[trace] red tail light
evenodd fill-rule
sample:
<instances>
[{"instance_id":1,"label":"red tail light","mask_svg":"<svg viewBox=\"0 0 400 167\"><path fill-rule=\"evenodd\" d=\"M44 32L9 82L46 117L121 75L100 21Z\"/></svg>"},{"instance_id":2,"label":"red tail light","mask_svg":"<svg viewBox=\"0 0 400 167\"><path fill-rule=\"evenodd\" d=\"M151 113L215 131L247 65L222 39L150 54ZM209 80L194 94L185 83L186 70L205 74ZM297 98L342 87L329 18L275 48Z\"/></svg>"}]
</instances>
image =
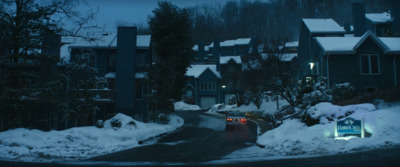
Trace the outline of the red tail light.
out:
<instances>
[{"instance_id":1,"label":"red tail light","mask_svg":"<svg viewBox=\"0 0 400 167\"><path fill-rule=\"evenodd\" d=\"M239 120L242 122L246 122L248 120L244 119Z\"/></svg>"},{"instance_id":2,"label":"red tail light","mask_svg":"<svg viewBox=\"0 0 400 167\"><path fill-rule=\"evenodd\" d=\"M226 121L231 122L232 120L232 118L227 118Z\"/></svg>"}]
</instances>

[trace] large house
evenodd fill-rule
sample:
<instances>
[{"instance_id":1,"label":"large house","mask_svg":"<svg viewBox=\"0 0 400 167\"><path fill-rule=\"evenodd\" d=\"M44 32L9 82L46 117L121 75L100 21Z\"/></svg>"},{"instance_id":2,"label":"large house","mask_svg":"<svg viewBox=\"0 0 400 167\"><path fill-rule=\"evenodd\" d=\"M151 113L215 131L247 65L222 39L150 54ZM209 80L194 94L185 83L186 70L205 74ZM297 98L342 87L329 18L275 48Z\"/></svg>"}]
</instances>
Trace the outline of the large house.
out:
<instances>
[{"instance_id":1,"label":"large house","mask_svg":"<svg viewBox=\"0 0 400 167\"><path fill-rule=\"evenodd\" d=\"M147 73L151 66L151 54L150 35L137 35L137 31L136 27L118 27L117 33L104 33L94 41L88 41L81 38L63 38L64 45L61 49L61 57L64 57L71 62L76 62L83 56L90 56L90 65L97 69L97 77L107 80L108 86L100 88L93 87L92 91L98 94L96 101L99 106L101 111L98 115L102 115L100 118L108 117L115 113L123 113L133 117L138 120L146 121L148 109L148 99L149 87L145 81L148 77ZM70 89L79 89L80 79L79 78L71 78Z\"/></svg>"},{"instance_id":2,"label":"large house","mask_svg":"<svg viewBox=\"0 0 400 167\"><path fill-rule=\"evenodd\" d=\"M258 48L256 39L248 38L241 38L243 39L229 40L221 42L215 38L214 42L207 46L201 43L193 47L193 50L197 52L196 60L188 69L186 75L189 79L185 90L184 98L189 101L200 106L202 108L208 108L217 103L228 103L229 98L233 95L237 95L238 91L237 84L238 80L238 76L242 69L242 60L241 56L252 53L258 53Z\"/></svg>"},{"instance_id":3,"label":"large house","mask_svg":"<svg viewBox=\"0 0 400 167\"><path fill-rule=\"evenodd\" d=\"M398 34L400 29L393 28L400 23L400 17L392 17L398 15L397 9L393 7L394 11L390 17L387 13L379 14L365 14L363 4L359 3L353 3L353 14L354 34L349 35L342 26L341 26L332 19L303 19L302 21L300 38L298 51L299 65L298 75L308 84L313 84L315 77L322 76L326 77L329 86L340 83L349 82L353 84L359 93L369 92L388 88L398 86L398 82L400 70L399 69L400 61L398 57L400 53L400 37L383 37L392 34ZM393 3L398 5L397 1Z\"/></svg>"}]
</instances>

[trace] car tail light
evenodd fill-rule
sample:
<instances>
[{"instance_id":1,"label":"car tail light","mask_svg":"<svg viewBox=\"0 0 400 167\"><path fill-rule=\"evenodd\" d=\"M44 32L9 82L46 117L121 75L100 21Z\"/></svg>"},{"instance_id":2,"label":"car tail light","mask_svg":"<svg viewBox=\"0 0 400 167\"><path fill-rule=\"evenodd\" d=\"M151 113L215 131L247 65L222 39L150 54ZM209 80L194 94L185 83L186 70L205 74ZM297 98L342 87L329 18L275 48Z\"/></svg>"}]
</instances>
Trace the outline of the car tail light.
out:
<instances>
[{"instance_id":1,"label":"car tail light","mask_svg":"<svg viewBox=\"0 0 400 167\"><path fill-rule=\"evenodd\" d=\"M246 122L248 120L244 119L240 119L241 122Z\"/></svg>"},{"instance_id":2,"label":"car tail light","mask_svg":"<svg viewBox=\"0 0 400 167\"><path fill-rule=\"evenodd\" d=\"M232 120L232 118L227 118L226 120L229 122L233 121Z\"/></svg>"}]
</instances>

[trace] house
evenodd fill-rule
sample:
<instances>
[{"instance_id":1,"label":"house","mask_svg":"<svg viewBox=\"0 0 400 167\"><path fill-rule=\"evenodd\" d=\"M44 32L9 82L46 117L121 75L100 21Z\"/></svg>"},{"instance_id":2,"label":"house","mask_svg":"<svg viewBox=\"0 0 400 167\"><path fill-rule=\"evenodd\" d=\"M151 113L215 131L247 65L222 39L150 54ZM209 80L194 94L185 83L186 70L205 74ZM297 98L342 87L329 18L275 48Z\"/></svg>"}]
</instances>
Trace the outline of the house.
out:
<instances>
[{"instance_id":1,"label":"house","mask_svg":"<svg viewBox=\"0 0 400 167\"><path fill-rule=\"evenodd\" d=\"M96 77L107 80L108 87L99 88L94 86L92 90L98 94L96 101L100 107L103 114L107 117L114 112L121 113L134 117L136 119L145 121L147 119L148 105L148 99L149 87L145 81L148 77L147 73L150 69L151 65L151 54L150 35L137 35L137 31L136 27L118 27L117 33L103 33L95 41L88 41L82 38L63 38L65 44L61 49L61 54L67 61L74 62L78 61L83 56L89 56L90 65L97 69ZM71 78L70 89L79 89L79 78Z\"/></svg>"},{"instance_id":2,"label":"house","mask_svg":"<svg viewBox=\"0 0 400 167\"><path fill-rule=\"evenodd\" d=\"M189 99L195 104L199 105L202 108L209 108L213 105L220 102L220 81L221 77L219 72L217 70L215 65L191 65L188 69L186 73L188 80L186 88L184 90L184 94L185 92L184 98Z\"/></svg>"},{"instance_id":3,"label":"house","mask_svg":"<svg viewBox=\"0 0 400 167\"><path fill-rule=\"evenodd\" d=\"M346 32L343 27L342 27L336 22L332 19L328 18L329 19L302 19L301 26L300 37L298 47L298 65L299 63L298 74L299 78L301 78L314 75L318 75L318 69L319 65L314 63L318 63L318 57L312 54L315 46L315 37L323 37L327 36L332 37L344 37Z\"/></svg>"},{"instance_id":4,"label":"house","mask_svg":"<svg viewBox=\"0 0 400 167\"><path fill-rule=\"evenodd\" d=\"M363 4L359 3L353 3L353 13L354 35L343 35L343 31L341 27L331 19L303 19L302 22L298 53L299 63L299 75L308 86L315 82L315 77L322 76L327 78L328 85L332 86L336 84L348 82L352 83L356 88L359 93L371 92L388 88L398 86L399 73L399 61L398 57L400 49L400 38L396 37L379 37L379 35L385 36L388 31L397 32L393 27L398 24L399 19L386 13L380 14L365 14ZM393 14L398 15L397 10L394 8Z\"/></svg>"},{"instance_id":5,"label":"house","mask_svg":"<svg viewBox=\"0 0 400 167\"><path fill-rule=\"evenodd\" d=\"M387 88L397 86L400 78L400 38L378 37L371 31L367 31L362 37L316 37L317 46L316 51L316 57L319 57L318 65L320 63L320 76L326 77L328 85L331 85L349 82L361 93L370 92Z\"/></svg>"},{"instance_id":6,"label":"house","mask_svg":"<svg viewBox=\"0 0 400 167\"><path fill-rule=\"evenodd\" d=\"M221 42L217 39L214 39L214 42L207 46L200 43L192 48L197 52L196 61L187 70L186 76L188 77L188 82L186 87L184 90L185 94L183 96L185 100L190 103L196 104L203 108L208 108L217 103L228 103L229 98L233 95L237 95L239 91L238 86L239 75L242 69L242 60L241 56L253 53L258 53L258 46L255 38L242 38L234 40L228 40Z\"/></svg>"}]
</instances>

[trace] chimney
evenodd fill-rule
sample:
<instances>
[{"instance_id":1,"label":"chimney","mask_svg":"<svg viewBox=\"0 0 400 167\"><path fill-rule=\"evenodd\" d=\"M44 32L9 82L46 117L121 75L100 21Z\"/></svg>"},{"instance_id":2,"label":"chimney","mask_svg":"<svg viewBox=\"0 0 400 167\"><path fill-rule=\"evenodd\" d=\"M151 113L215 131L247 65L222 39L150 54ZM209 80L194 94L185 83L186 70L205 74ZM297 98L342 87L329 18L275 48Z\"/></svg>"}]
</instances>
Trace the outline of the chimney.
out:
<instances>
[{"instance_id":1,"label":"chimney","mask_svg":"<svg viewBox=\"0 0 400 167\"><path fill-rule=\"evenodd\" d=\"M214 58L216 62L216 67L217 71L220 71L220 42L218 38L215 38L214 41L213 52Z\"/></svg>"},{"instance_id":2,"label":"chimney","mask_svg":"<svg viewBox=\"0 0 400 167\"><path fill-rule=\"evenodd\" d=\"M136 56L136 49L137 27L118 27L117 36L117 43L116 66L116 77L115 104L115 108L117 113L123 113L129 116L134 116L135 100L135 74L136 66L135 62Z\"/></svg>"},{"instance_id":3,"label":"chimney","mask_svg":"<svg viewBox=\"0 0 400 167\"><path fill-rule=\"evenodd\" d=\"M365 9L364 4L359 2L356 2L352 4L352 11L354 30L354 35L355 37L359 37L363 35L367 30L366 26Z\"/></svg>"},{"instance_id":4,"label":"chimney","mask_svg":"<svg viewBox=\"0 0 400 167\"><path fill-rule=\"evenodd\" d=\"M400 37L400 1L398 0L391 0L391 4L392 8L391 12L391 16L393 20L392 25L392 35L398 37Z\"/></svg>"},{"instance_id":5,"label":"chimney","mask_svg":"<svg viewBox=\"0 0 400 167\"><path fill-rule=\"evenodd\" d=\"M251 54L253 55L257 55L258 53L258 43L257 38L252 38L251 41Z\"/></svg>"},{"instance_id":6,"label":"chimney","mask_svg":"<svg viewBox=\"0 0 400 167\"><path fill-rule=\"evenodd\" d=\"M199 42L198 45L198 50L197 57L199 62L202 63L204 62L205 50L204 46L205 47L203 42Z\"/></svg>"}]
</instances>

